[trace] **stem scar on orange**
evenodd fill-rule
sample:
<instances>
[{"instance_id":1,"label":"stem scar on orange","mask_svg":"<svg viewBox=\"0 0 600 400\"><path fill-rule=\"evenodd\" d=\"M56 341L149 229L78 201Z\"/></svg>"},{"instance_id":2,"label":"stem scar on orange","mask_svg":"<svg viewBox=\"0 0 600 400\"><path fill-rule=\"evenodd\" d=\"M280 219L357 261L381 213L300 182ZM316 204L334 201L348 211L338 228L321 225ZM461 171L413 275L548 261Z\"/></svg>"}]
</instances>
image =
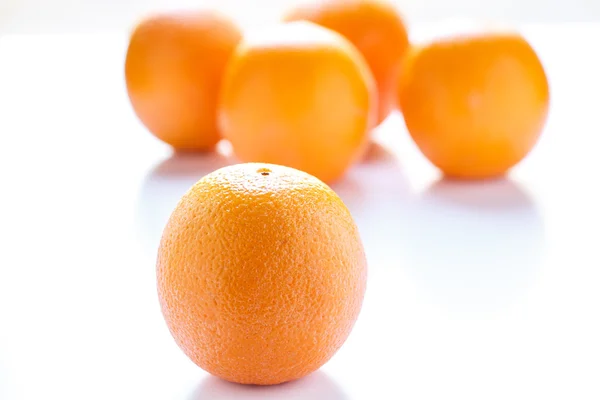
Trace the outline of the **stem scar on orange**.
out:
<instances>
[{"instance_id":1,"label":"stem scar on orange","mask_svg":"<svg viewBox=\"0 0 600 400\"><path fill-rule=\"evenodd\" d=\"M176 342L189 358L208 372L229 381L246 384L272 385L300 378L318 369L334 355L348 337L360 311L366 287L367 264L359 233L350 213L339 197L323 182L301 171L277 165L249 163L225 167L206 176L193 186L176 207L164 231L158 254L157 268L158 292L163 315Z\"/></svg>"}]
</instances>

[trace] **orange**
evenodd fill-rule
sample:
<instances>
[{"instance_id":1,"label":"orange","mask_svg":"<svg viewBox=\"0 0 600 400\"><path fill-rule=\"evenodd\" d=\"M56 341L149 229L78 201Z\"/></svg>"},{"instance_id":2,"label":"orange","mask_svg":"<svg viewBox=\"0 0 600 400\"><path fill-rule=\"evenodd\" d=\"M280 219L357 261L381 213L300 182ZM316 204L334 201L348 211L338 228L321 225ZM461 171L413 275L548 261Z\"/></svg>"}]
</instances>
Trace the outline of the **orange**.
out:
<instances>
[{"instance_id":1,"label":"orange","mask_svg":"<svg viewBox=\"0 0 600 400\"><path fill-rule=\"evenodd\" d=\"M502 175L524 158L536 143L545 124L549 105L549 86L543 67L534 50L522 36L511 33L489 33L443 39L415 49L407 58L398 91L399 101L408 130L419 148L430 161L450 177L463 178L488 178Z\"/></svg>"},{"instance_id":2,"label":"orange","mask_svg":"<svg viewBox=\"0 0 600 400\"><path fill-rule=\"evenodd\" d=\"M342 34L362 53L372 72L376 81L379 99L378 104L378 122L382 122L396 106L396 88L402 60L409 46L409 41L406 27L403 19L394 6L384 1L376 0L326 0L302 5L292 10L283 18L287 21L304 20L313 22Z\"/></svg>"},{"instance_id":3,"label":"orange","mask_svg":"<svg viewBox=\"0 0 600 400\"><path fill-rule=\"evenodd\" d=\"M159 15L146 19L137 26L131 36L125 63L125 76L128 93L134 110L139 118L154 135L178 150L189 151L202 151L212 149L220 138L216 118L216 108L219 89L226 63L241 37L239 29L227 17L212 11L207 10L194 13Z\"/></svg>"},{"instance_id":4,"label":"orange","mask_svg":"<svg viewBox=\"0 0 600 400\"><path fill-rule=\"evenodd\" d=\"M196 364L210 373L226 380L246 384L271 385L300 378L316 370L333 356L347 338L359 313L365 291L367 267L362 244L355 224L348 210L338 196L325 184L306 173L282 166L249 163L222 168L202 178L182 199L174 211L163 233L157 264L158 290L162 310L169 328L178 345Z\"/></svg>"},{"instance_id":5,"label":"orange","mask_svg":"<svg viewBox=\"0 0 600 400\"><path fill-rule=\"evenodd\" d=\"M374 82L362 56L347 40L337 33L307 22L299 22L279 25L248 34L232 57L224 78L220 104L220 124L224 137L230 140L235 155L244 162L266 162L284 165L305 171L325 181L332 181L340 177L361 154L368 140L368 132L374 116Z\"/></svg>"}]
</instances>

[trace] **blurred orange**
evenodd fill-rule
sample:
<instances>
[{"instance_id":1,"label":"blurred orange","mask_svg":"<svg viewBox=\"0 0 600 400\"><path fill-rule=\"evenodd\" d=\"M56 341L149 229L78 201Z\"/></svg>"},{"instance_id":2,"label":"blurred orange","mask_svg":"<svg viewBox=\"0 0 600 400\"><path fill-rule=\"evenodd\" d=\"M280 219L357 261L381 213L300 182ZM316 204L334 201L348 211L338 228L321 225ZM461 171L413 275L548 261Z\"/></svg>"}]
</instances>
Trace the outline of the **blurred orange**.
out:
<instances>
[{"instance_id":1,"label":"blurred orange","mask_svg":"<svg viewBox=\"0 0 600 400\"><path fill-rule=\"evenodd\" d=\"M412 50L406 59L398 90L398 98L408 131L425 156L448 176L460 178L486 178L501 175L524 158L537 142L546 120L549 104L549 87L544 69L534 50L524 38L517 34L509 33L489 33L444 39Z\"/></svg>"},{"instance_id":2,"label":"blurred orange","mask_svg":"<svg viewBox=\"0 0 600 400\"><path fill-rule=\"evenodd\" d=\"M378 91L378 122L382 122L396 106L396 86L402 60L409 46L408 34L402 18L394 7L385 1L373 0L326 0L299 6L284 17L285 21L307 20L333 30L343 35L355 45L365 58L376 80Z\"/></svg>"},{"instance_id":3,"label":"blurred orange","mask_svg":"<svg viewBox=\"0 0 600 400\"><path fill-rule=\"evenodd\" d=\"M222 77L227 61L241 37L238 27L226 17L212 11L201 11L195 13L159 15L147 19L140 23L132 33L125 63L125 75L128 92L133 108L140 119L153 134L176 149L187 151L210 150L220 139L216 118L216 106Z\"/></svg>"},{"instance_id":4,"label":"blurred orange","mask_svg":"<svg viewBox=\"0 0 600 400\"><path fill-rule=\"evenodd\" d=\"M375 87L371 73L359 52L339 34L308 22L296 22L272 27L247 36L231 60L224 79L220 105L220 121L224 137L230 140L236 156L246 162L265 162L290 166L312 174L325 181L332 181L342 176L349 166L359 157L367 142L369 129L374 118L373 100Z\"/></svg>"}]
</instances>

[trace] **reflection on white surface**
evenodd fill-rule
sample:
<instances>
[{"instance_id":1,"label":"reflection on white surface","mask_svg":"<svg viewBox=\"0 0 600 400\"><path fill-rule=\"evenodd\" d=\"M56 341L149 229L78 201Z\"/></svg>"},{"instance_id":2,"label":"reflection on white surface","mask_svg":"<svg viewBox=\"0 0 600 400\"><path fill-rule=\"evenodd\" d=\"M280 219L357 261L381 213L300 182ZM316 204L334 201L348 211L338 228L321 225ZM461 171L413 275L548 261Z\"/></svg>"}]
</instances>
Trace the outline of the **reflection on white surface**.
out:
<instances>
[{"instance_id":1,"label":"reflection on white surface","mask_svg":"<svg viewBox=\"0 0 600 400\"><path fill-rule=\"evenodd\" d=\"M399 244L402 248L403 260L401 266L441 304L456 310L467 311L491 311L507 306L525 292L535 279L536 271L542 260L544 237L543 222L535 204L525 191L510 179L478 183L469 183L440 180L429 187L406 209L404 231Z\"/></svg>"},{"instance_id":2,"label":"reflection on white surface","mask_svg":"<svg viewBox=\"0 0 600 400\"><path fill-rule=\"evenodd\" d=\"M364 159L351 169L345 177L331 185L332 189L340 196L352 214L360 232L370 265L380 263L393 258L396 247L391 248L383 238L390 238L398 235L398 228L402 221L402 206L407 202L410 195L410 188L398 160L392 151L377 142L373 142Z\"/></svg>"},{"instance_id":3,"label":"reflection on white surface","mask_svg":"<svg viewBox=\"0 0 600 400\"><path fill-rule=\"evenodd\" d=\"M158 246L163 229L176 205L184 194L202 177L233 162L230 157L224 155L220 152L215 153L199 154L175 153L167 159L161 162L147 175L141 190L139 202L137 223L140 238L149 251L155 252Z\"/></svg>"},{"instance_id":4,"label":"reflection on white surface","mask_svg":"<svg viewBox=\"0 0 600 400\"><path fill-rule=\"evenodd\" d=\"M301 400L349 400L341 388L328 376L323 371L318 371L308 376L295 381L273 386L247 386L230 383L214 377L207 377L188 400Z\"/></svg>"}]
</instances>

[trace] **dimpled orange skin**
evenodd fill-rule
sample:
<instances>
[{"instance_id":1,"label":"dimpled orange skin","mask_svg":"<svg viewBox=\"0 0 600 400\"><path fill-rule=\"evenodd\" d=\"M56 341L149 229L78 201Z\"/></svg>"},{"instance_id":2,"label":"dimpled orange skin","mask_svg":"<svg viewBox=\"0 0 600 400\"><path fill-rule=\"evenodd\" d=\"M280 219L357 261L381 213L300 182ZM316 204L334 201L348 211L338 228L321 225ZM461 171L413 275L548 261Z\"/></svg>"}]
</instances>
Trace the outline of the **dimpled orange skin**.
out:
<instances>
[{"instance_id":1,"label":"dimpled orange skin","mask_svg":"<svg viewBox=\"0 0 600 400\"><path fill-rule=\"evenodd\" d=\"M409 40L407 31L404 21L394 6L387 2L376 0L326 0L302 5L292 10L283 17L285 21L307 20L333 30L343 35L362 53L372 72L377 84L378 96L378 122L382 122L396 106L396 93L397 81L402 61L409 47Z\"/></svg>"},{"instance_id":2,"label":"dimpled orange skin","mask_svg":"<svg viewBox=\"0 0 600 400\"><path fill-rule=\"evenodd\" d=\"M193 13L159 15L147 19L139 24L131 35L125 63L125 77L129 97L134 110L141 121L154 135L174 148L183 151L204 151L212 149L220 139L217 123L216 112L218 94L225 66L241 37L240 29L226 17L213 11L205 10Z\"/></svg>"},{"instance_id":3,"label":"dimpled orange skin","mask_svg":"<svg viewBox=\"0 0 600 400\"><path fill-rule=\"evenodd\" d=\"M300 378L316 370L332 357L348 337L360 311L366 287L366 259L357 228L349 212L338 196L325 184L308 174L282 166L249 163L226 167L204 177L184 196L172 215L164 231L157 263L158 291L163 314L170 330L178 345L197 365L212 374L228 381L245 384L272 385Z\"/></svg>"},{"instance_id":4,"label":"dimpled orange skin","mask_svg":"<svg viewBox=\"0 0 600 400\"><path fill-rule=\"evenodd\" d=\"M406 59L403 75L398 90L399 103L409 132L420 149L428 159L448 176L465 179L481 179L501 176L525 157L535 145L544 127L549 107L549 86L543 67L535 52L525 39L517 34L507 33L491 33L447 39L414 49Z\"/></svg>"},{"instance_id":5,"label":"dimpled orange skin","mask_svg":"<svg viewBox=\"0 0 600 400\"><path fill-rule=\"evenodd\" d=\"M236 157L245 162L265 162L289 166L309 173L326 182L331 182L341 177L355 160L360 157L368 142L369 129L375 117L375 88L372 76L360 53L341 35L308 22L297 22L275 26L246 36L231 59L224 79L220 103L220 124L224 137L230 141Z\"/></svg>"}]
</instances>

